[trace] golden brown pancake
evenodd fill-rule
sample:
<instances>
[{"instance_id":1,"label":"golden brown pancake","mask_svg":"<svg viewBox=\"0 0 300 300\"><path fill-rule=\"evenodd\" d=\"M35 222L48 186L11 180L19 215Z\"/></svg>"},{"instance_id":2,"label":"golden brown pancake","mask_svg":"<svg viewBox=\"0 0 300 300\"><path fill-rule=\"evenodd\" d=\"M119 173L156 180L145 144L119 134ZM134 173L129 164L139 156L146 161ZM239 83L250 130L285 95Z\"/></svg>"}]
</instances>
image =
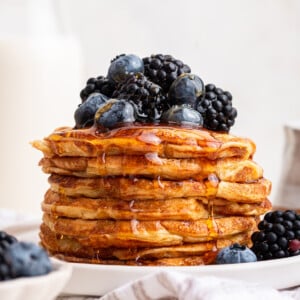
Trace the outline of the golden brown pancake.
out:
<instances>
[{"instance_id":1,"label":"golden brown pancake","mask_svg":"<svg viewBox=\"0 0 300 300\"><path fill-rule=\"evenodd\" d=\"M110 197L129 201L134 200L161 200L171 198L201 197L222 198L231 201L236 201L250 203L260 203L270 194L271 184L267 179L263 179L250 183L236 183L219 181L215 176L210 176L208 180L202 181L189 180L173 181L159 179L149 179L133 177L132 178L122 177L113 177L81 178L70 176L65 176L52 174L48 180L51 186L51 190L57 192L70 196L81 196L93 198Z\"/></svg>"},{"instance_id":2,"label":"golden brown pancake","mask_svg":"<svg viewBox=\"0 0 300 300\"><path fill-rule=\"evenodd\" d=\"M63 253L79 257L126 260L141 259L150 259L183 257L203 255L205 252L216 251L233 243L245 244L249 243L250 231L238 234L225 238L207 242L184 244L177 246L173 246L149 248L118 248L114 247L104 248L99 247L95 248L81 245L79 241L74 237L65 235L63 236L52 231L44 223L41 226L40 236L42 243L46 246L48 250L54 253Z\"/></svg>"},{"instance_id":3,"label":"golden brown pancake","mask_svg":"<svg viewBox=\"0 0 300 300\"><path fill-rule=\"evenodd\" d=\"M134 200L130 201L126 201L118 199L104 198L99 198L95 199L83 197L71 197L48 190L45 197L42 207L43 211L52 215L72 218L91 219L118 219L129 220L133 219L144 220L194 220L208 218L210 213L214 213L215 217L227 215L260 215L270 210L271 204L269 200L265 199L262 203L256 204L238 203L230 202L220 199L209 200L214 207L208 208L208 200L204 198L200 199L194 198L179 198L160 200L144 200L140 201Z\"/></svg>"},{"instance_id":4,"label":"golden brown pancake","mask_svg":"<svg viewBox=\"0 0 300 300\"><path fill-rule=\"evenodd\" d=\"M208 241L223 238L240 233L255 229L257 221L256 217L247 217L237 216L217 218L211 219L211 218L192 221L176 221L168 220L164 221L114 220L92 220L72 219L60 217L54 217L48 214L44 214L43 219L44 223L53 231L62 235L75 236L78 241L83 245L93 247L99 247L100 244L103 248L112 246L124 248L129 247L157 247L175 245L179 245L183 243L194 243Z\"/></svg>"},{"instance_id":5,"label":"golden brown pancake","mask_svg":"<svg viewBox=\"0 0 300 300\"><path fill-rule=\"evenodd\" d=\"M219 133L197 128L172 127L168 126L133 126L131 127L123 127L115 129L102 133L97 131L95 127L87 129L75 130L69 127L60 128L42 140L32 142L33 146L43 152L46 157L65 156L101 157L103 154L108 155L144 155L148 153L156 153L159 157L176 158L185 158L206 157L210 159L233 157L238 157L246 159L252 157L255 151L255 145L251 140L224 133Z\"/></svg>"},{"instance_id":6,"label":"golden brown pancake","mask_svg":"<svg viewBox=\"0 0 300 300\"><path fill-rule=\"evenodd\" d=\"M243 160L239 158L229 158L214 160L210 160L206 158L176 159L160 158L154 153L148 153L142 156L130 156L122 155L94 157L59 157L43 158L40 162L44 172L49 174L53 173L61 175L68 175L80 177L111 176L137 176L175 180L192 179L201 180L205 179L211 174L215 174L221 181L238 182L251 182L262 178L263 172L262 168L251 160Z\"/></svg>"}]
</instances>

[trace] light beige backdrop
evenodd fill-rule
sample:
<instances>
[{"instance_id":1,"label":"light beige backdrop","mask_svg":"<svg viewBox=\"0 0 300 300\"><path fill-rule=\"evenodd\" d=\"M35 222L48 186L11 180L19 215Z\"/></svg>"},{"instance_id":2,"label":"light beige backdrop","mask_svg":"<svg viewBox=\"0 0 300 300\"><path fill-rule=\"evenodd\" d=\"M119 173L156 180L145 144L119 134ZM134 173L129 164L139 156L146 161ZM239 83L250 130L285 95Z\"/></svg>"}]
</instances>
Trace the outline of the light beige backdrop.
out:
<instances>
[{"instance_id":1,"label":"light beige backdrop","mask_svg":"<svg viewBox=\"0 0 300 300\"><path fill-rule=\"evenodd\" d=\"M153 0L149 1L129 0L125 1L119 0L102 1L98 0L57 0L52 2L59 30L65 36L75 38L80 45L56 52L50 47L42 53L52 62L45 66L46 70L52 66L50 74L46 71L40 76L32 76L33 68L44 67L40 65L27 65L20 76L17 68L9 71L16 81L7 88L6 79L6 71L1 68L1 44L0 42L1 150L1 178L0 182L1 194L0 203L1 207L14 208L24 211L38 213L40 202L47 187L46 176L42 174L36 164L41 156L27 144L32 139L41 138L60 125L73 125L73 114L80 100L78 95L88 77L106 74L111 59L120 53L134 53L143 57L155 53L171 54L190 65L193 73L197 74L207 83L211 82L231 92L234 96L233 101L238 110L238 117L231 133L253 138L257 145L257 152L254 159L264 167L266 177L272 180L274 189L270 198L274 200L284 157L282 152L284 142L283 125L286 121L300 118L300 0L226 0L222 1L216 0L207 1L201 0ZM14 57L4 59L8 70L14 62ZM32 79L28 85L22 85L27 75ZM6 27L1 25L0 36L5 34ZM30 84L31 91L27 92Z\"/></svg>"}]
</instances>

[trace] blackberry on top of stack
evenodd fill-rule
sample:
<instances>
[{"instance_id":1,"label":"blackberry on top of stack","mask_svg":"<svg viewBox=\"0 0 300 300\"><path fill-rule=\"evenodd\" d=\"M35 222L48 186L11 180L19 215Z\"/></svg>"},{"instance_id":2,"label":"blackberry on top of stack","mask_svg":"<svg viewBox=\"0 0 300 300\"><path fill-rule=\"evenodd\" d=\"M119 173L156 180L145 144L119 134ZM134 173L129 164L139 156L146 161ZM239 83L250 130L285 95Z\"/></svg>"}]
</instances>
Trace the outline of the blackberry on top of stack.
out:
<instances>
[{"instance_id":1,"label":"blackberry on top of stack","mask_svg":"<svg viewBox=\"0 0 300 300\"><path fill-rule=\"evenodd\" d=\"M212 84L205 85L200 77L191 73L191 68L181 61L169 55L154 55L142 59L135 55L121 54L111 61L107 75L89 79L80 94L82 100L74 114L75 126L58 128L46 138L33 142L33 146L44 153L40 164L44 172L50 174L49 181L50 187L41 206L44 212L40 235L42 244L51 254L69 261L109 264L144 265L195 265L213 263L219 250L227 246L239 244L251 246L251 236L257 228L258 218L272 208L268 197L271 187L271 182L264 178L262 168L252 160L256 146L251 140L229 134L237 116L237 110L232 106L232 94Z\"/></svg>"}]
</instances>

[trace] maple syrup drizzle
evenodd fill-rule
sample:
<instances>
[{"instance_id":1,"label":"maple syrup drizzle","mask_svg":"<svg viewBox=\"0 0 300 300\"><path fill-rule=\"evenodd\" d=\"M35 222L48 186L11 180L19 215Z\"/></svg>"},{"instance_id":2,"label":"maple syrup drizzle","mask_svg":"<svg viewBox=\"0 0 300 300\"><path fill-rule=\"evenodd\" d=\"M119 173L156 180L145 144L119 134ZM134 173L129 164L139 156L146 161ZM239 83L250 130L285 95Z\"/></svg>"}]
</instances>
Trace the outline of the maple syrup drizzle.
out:
<instances>
[{"instance_id":1,"label":"maple syrup drizzle","mask_svg":"<svg viewBox=\"0 0 300 300\"><path fill-rule=\"evenodd\" d=\"M206 222L208 229L208 234L210 238L215 239L219 236L219 231L217 223L214 216L214 200L216 196L217 189L219 182L219 180L216 174L210 174L208 177L208 183L209 189L211 189L209 192L207 208L208 212L208 217L206 221Z\"/></svg>"}]
</instances>

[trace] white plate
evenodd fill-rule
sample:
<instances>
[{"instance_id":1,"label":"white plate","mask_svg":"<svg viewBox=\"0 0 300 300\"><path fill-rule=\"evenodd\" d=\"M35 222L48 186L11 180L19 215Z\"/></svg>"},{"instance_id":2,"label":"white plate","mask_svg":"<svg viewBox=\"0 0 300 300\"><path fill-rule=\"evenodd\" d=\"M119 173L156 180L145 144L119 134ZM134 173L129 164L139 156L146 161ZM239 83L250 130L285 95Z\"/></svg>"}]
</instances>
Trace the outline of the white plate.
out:
<instances>
[{"instance_id":1,"label":"white plate","mask_svg":"<svg viewBox=\"0 0 300 300\"><path fill-rule=\"evenodd\" d=\"M180 272L194 276L199 277L206 275L211 275L226 278L237 279L267 285L277 289L287 288L300 285L300 279L299 275L300 265L300 255L294 257L260 262L239 264L221 265L194 266L190 267L156 267L126 266L100 265L69 263L63 263L73 267L72 277L62 292L79 295L102 295L118 287L131 281L159 270L164 270ZM27 223L22 225L7 228L8 232L15 235L20 239L38 242L38 224L31 223Z\"/></svg>"}]
</instances>

